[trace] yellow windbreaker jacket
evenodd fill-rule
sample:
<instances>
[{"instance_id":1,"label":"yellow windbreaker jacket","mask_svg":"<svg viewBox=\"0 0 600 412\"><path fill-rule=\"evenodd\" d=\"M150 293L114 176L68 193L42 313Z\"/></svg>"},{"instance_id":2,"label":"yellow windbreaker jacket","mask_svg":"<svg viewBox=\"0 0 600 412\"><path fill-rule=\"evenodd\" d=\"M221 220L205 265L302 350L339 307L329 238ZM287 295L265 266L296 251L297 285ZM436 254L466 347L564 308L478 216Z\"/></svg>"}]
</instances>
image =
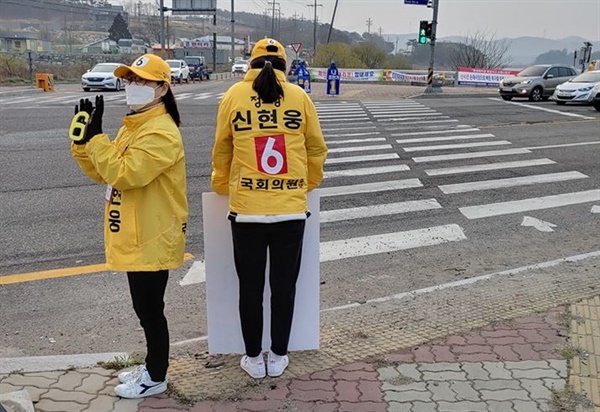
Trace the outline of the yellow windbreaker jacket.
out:
<instances>
[{"instance_id":1,"label":"yellow windbreaker jacket","mask_svg":"<svg viewBox=\"0 0 600 412\"><path fill-rule=\"evenodd\" d=\"M84 145L71 145L72 154L84 173L92 179L108 185L105 197L105 249L108 269L118 271L153 271L176 268L182 264L185 247L185 234L188 216L188 208L186 196L186 175L184 150L180 131L162 104L145 112L126 116L115 140L111 142L106 134L97 135Z\"/></svg>"},{"instance_id":2,"label":"yellow windbreaker jacket","mask_svg":"<svg viewBox=\"0 0 600 412\"><path fill-rule=\"evenodd\" d=\"M323 167L326 159L327 149L314 104L302 88L287 82L284 72L274 70L284 91L284 97L278 102L271 104L261 102L257 94L251 87L261 69L250 69L242 81L234 85L226 92L219 106L213 154L211 186L216 193L229 196L229 210L239 217L244 215L256 221L269 221L267 216L305 214L307 210L307 192L319 186L323 177Z\"/></svg>"}]
</instances>

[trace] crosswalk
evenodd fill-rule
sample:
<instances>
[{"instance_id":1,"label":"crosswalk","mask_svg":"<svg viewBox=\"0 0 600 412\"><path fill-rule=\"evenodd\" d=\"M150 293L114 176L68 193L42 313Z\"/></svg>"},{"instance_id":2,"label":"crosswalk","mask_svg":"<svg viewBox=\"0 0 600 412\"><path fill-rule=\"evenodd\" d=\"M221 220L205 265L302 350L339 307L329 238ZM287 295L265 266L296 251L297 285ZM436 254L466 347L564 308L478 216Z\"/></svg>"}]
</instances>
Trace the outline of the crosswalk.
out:
<instances>
[{"instance_id":1,"label":"crosswalk","mask_svg":"<svg viewBox=\"0 0 600 412\"><path fill-rule=\"evenodd\" d=\"M91 92L87 93L83 92L67 92L58 94L32 94L25 96L14 96L0 97L0 107L9 107L13 108L26 107L69 106L77 104L80 99L88 98L92 98L97 94L102 94L104 97L105 105L126 105L125 95L124 92L114 92L101 92L97 93ZM223 97L224 92L219 93L213 92L195 92L193 93L174 90L175 96L178 102L183 101L218 101Z\"/></svg>"},{"instance_id":2,"label":"crosswalk","mask_svg":"<svg viewBox=\"0 0 600 412\"><path fill-rule=\"evenodd\" d=\"M331 261L467 241L467 231L461 226L469 221L589 203L591 207L600 200L600 189L588 176L577 170L567 170L552 159L537 155L535 147L514 147L511 139L501 139L472 125L464 124L417 101L355 101L315 102L329 150L321 193L321 262ZM202 282L201 266L196 264L181 284ZM556 185L546 196L532 197L517 188L545 188ZM410 222L416 213L433 219L415 219L429 224L424 227L405 226L401 222ZM581 182L587 190L564 192L563 182ZM353 237L349 234L362 231L364 235ZM497 196L485 197L491 191L496 191ZM358 231L347 230L351 226L360 227ZM494 203L487 203L491 199L502 199ZM380 224L387 219L390 225ZM448 208L451 213L440 213Z\"/></svg>"}]
</instances>

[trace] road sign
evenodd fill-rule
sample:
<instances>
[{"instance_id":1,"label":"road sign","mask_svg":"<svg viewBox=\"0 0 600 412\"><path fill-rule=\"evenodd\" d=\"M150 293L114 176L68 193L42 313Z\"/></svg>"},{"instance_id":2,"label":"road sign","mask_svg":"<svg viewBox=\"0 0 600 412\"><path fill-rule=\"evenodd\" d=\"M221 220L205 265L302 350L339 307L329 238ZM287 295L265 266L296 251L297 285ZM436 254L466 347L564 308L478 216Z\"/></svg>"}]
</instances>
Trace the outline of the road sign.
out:
<instances>
[{"instance_id":1,"label":"road sign","mask_svg":"<svg viewBox=\"0 0 600 412\"><path fill-rule=\"evenodd\" d=\"M404 4L415 5L422 5L427 6L428 4L428 0L404 0Z\"/></svg>"},{"instance_id":2,"label":"road sign","mask_svg":"<svg viewBox=\"0 0 600 412\"><path fill-rule=\"evenodd\" d=\"M301 51L303 43L291 43L291 46L295 53L297 54Z\"/></svg>"}]
</instances>

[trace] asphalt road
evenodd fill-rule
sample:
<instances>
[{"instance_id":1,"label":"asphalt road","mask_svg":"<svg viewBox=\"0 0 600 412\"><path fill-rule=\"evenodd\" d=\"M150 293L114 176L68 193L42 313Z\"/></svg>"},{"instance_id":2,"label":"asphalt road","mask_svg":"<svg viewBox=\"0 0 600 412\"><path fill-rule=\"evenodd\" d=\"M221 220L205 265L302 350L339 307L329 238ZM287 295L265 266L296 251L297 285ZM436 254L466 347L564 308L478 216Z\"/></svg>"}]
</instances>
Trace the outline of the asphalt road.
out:
<instances>
[{"instance_id":1,"label":"asphalt road","mask_svg":"<svg viewBox=\"0 0 600 412\"><path fill-rule=\"evenodd\" d=\"M594 213L600 206L600 113L587 106L557 106L551 102L502 101L493 97L439 97L406 100L373 99L362 101L325 100L317 102L331 152L327 172L337 172L324 180L321 210L329 221L321 224L321 248L336 252L334 242L356 241L360 252L346 258L333 258L321 263L321 308L325 309L573 255L600 250L600 214ZM104 272L3 285L1 281L13 275L103 263L102 218L104 188L85 178L71 158L66 132L77 98L86 95L75 86L65 87L51 96L38 93L0 95L0 230L0 357L123 351L141 348L142 334L132 311L124 274ZM211 151L218 99L232 80L177 86L187 161L190 214L187 251L195 257L173 273L166 298L172 342L184 342L173 350L195 351L194 340L206 334L204 283L180 286L194 261L203 259L202 193L209 191ZM108 92L103 129L114 136L127 109L121 93ZM526 217L547 231L544 221L555 225L549 232L522 225ZM347 157L385 154L379 161Z\"/></svg>"}]
</instances>

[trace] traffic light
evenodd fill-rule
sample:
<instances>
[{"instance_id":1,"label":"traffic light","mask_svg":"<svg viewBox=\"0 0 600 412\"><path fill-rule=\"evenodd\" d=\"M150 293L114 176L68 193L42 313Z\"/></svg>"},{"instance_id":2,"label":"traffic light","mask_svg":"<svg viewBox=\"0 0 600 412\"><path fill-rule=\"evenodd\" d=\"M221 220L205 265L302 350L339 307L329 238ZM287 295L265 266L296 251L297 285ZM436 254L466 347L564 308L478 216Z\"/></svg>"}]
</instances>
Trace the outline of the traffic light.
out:
<instances>
[{"instance_id":1,"label":"traffic light","mask_svg":"<svg viewBox=\"0 0 600 412\"><path fill-rule=\"evenodd\" d=\"M418 40L419 44L425 44L427 43L427 39L431 39L432 35L432 28L433 24L431 22L425 21L420 21L419 32L419 38Z\"/></svg>"},{"instance_id":2,"label":"traffic light","mask_svg":"<svg viewBox=\"0 0 600 412\"><path fill-rule=\"evenodd\" d=\"M427 35L428 21L420 21L419 32L418 40L419 44L426 44L427 42Z\"/></svg>"}]
</instances>

